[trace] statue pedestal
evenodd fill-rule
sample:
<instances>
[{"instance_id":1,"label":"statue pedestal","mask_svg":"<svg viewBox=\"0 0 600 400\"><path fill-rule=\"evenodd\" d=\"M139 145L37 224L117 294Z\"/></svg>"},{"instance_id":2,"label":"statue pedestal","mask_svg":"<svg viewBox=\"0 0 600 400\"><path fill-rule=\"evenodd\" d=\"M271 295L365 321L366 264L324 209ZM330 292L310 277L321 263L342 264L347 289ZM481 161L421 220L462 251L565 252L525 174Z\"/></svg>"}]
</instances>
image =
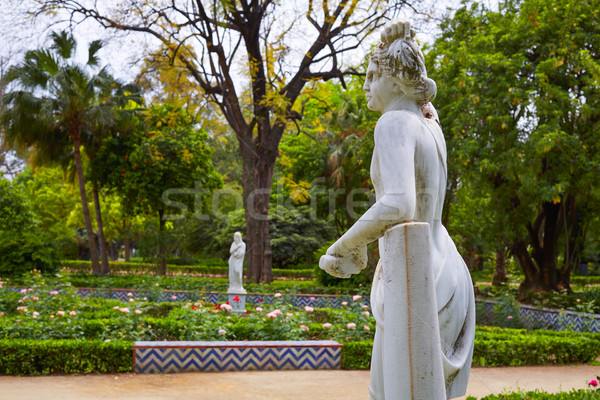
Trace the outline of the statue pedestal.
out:
<instances>
[{"instance_id":1,"label":"statue pedestal","mask_svg":"<svg viewBox=\"0 0 600 400\"><path fill-rule=\"evenodd\" d=\"M385 328L383 332L383 379L386 399L411 399L446 400L445 386L434 280L430 251L430 232L428 223L405 223L389 229L384 236L383 276L384 280L384 318Z\"/></svg>"},{"instance_id":2,"label":"statue pedestal","mask_svg":"<svg viewBox=\"0 0 600 400\"><path fill-rule=\"evenodd\" d=\"M227 293L228 295L228 301L232 308L232 312L240 314L245 314L246 310L245 306L247 293L245 289L241 288L233 289L230 288Z\"/></svg>"}]
</instances>

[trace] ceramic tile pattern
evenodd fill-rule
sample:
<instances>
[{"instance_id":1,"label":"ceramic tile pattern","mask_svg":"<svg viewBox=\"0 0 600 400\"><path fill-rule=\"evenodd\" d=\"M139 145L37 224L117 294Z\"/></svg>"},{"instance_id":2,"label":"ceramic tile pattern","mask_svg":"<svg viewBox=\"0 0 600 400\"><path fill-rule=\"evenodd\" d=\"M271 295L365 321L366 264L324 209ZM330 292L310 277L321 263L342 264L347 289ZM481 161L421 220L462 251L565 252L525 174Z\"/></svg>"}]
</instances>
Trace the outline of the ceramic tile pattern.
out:
<instances>
[{"instance_id":1,"label":"ceramic tile pattern","mask_svg":"<svg viewBox=\"0 0 600 400\"><path fill-rule=\"evenodd\" d=\"M134 371L140 373L163 373L205 371L281 370L292 370L339 369L341 365L341 345L333 341L288 341L272 342L134 342Z\"/></svg>"}]
</instances>

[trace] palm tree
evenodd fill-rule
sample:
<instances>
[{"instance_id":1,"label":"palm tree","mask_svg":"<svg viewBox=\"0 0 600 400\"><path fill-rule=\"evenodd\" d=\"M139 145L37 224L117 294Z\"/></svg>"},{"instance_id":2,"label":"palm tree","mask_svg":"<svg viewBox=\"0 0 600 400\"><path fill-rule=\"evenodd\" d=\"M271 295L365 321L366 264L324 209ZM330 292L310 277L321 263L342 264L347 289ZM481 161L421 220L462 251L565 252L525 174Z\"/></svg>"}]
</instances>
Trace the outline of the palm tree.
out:
<instances>
[{"instance_id":1,"label":"palm tree","mask_svg":"<svg viewBox=\"0 0 600 400\"><path fill-rule=\"evenodd\" d=\"M13 82L17 84L17 89L6 93L3 98L5 110L0 115L0 123L4 127L5 141L15 148L33 148L37 162L56 162L70 158L74 161L80 193L92 264L92 272L99 274L107 271L108 265L101 269L94 237L86 193L80 148L93 142L102 132L111 130L115 126L114 110L128 101L127 97L133 93L132 97L136 99L137 91L119 84L107 72L105 68L99 69L97 54L103 44L99 41L91 42L88 49L88 62L82 66L72 61L77 43L71 34L64 32L50 34L52 41L50 49L40 49L27 52L23 62L8 71L6 79L9 84ZM86 71L100 69L96 74Z\"/></svg>"}]
</instances>

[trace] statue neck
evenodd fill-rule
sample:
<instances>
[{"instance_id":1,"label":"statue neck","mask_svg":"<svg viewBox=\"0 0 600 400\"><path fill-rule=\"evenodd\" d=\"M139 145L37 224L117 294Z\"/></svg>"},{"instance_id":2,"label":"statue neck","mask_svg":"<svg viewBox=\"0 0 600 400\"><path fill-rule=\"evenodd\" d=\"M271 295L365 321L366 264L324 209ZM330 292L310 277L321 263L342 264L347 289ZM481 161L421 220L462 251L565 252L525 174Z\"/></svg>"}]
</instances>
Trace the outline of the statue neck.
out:
<instances>
[{"instance_id":1,"label":"statue neck","mask_svg":"<svg viewBox=\"0 0 600 400\"><path fill-rule=\"evenodd\" d=\"M383 112L384 113L392 111L396 111L403 110L412 112L418 115L423 115L420 108L415 101L415 100L406 96L396 96L388 103Z\"/></svg>"}]
</instances>

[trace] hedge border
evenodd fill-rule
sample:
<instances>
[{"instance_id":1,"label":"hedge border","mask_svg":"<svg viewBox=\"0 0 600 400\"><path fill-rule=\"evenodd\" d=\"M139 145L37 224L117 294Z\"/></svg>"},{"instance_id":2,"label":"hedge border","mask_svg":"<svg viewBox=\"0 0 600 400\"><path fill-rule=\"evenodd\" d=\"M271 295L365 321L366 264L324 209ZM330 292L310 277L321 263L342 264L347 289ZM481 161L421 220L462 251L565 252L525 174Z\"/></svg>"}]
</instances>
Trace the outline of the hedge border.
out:
<instances>
[{"instance_id":1,"label":"hedge border","mask_svg":"<svg viewBox=\"0 0 600 400\"><path fill-rule=\"evenodd\" d=\"M201 265L181 265L167 264L167 274L173 275L186 274L199 274L203 276L214 275L218 275L227 276L229 271L227 265L217 265L213 264ZM121 262L109 262L111 272L126 273L147 273L151 274L156 272L156 264ZM273 268L272 273L275 278L315 279L314 273L312 269L283 269ZM91 262L83 260L63 260L60 265L74 272L91 272Z\"/></svg>"},{"instance_id":2,"label":"hedge border","mask_svg":"<svg viewBox=\"0 0 600 400\"><path fill-rule=\"evenodd\" d=\"M132 367L133 342L119 341L110 342L73 340L31 340L5 339L0 341L0 375L37 375L83 373L101 373L130 372ZM475 343L473 366L510 366L583 363L596 359L600 354L600 334L575 334L567 332L539 331L478 327ZM369 368L373 341L358 341L356 342L343 342L342 355L342 369L348 370ZM159 318L153 322L159 325Z\"/></svg>"}]
</instances>

